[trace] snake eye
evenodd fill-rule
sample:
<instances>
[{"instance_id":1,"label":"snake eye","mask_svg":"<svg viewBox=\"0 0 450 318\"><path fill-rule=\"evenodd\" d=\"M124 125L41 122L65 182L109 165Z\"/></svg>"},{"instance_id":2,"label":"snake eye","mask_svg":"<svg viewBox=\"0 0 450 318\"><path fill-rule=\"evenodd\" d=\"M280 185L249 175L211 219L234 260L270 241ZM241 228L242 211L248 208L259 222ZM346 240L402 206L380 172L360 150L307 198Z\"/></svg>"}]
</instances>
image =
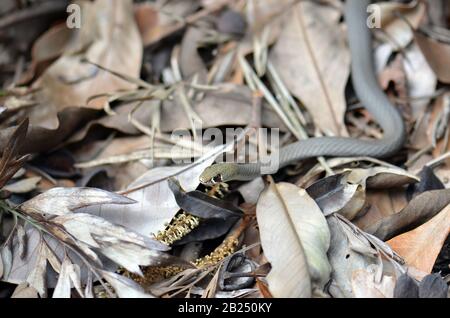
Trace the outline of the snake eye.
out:
<instances>
[{"instance_id":1,"label":"snake eye","mask_svg":"<svg viewBox=\"0 0 450 318\"><path fill-rule=\"evenodd\" d=\"M221 174L218 174L218 175L212 178L211 180L214 184L219 183L221 183L223 180L223 178Z\"/></svg>"}]
</instances>

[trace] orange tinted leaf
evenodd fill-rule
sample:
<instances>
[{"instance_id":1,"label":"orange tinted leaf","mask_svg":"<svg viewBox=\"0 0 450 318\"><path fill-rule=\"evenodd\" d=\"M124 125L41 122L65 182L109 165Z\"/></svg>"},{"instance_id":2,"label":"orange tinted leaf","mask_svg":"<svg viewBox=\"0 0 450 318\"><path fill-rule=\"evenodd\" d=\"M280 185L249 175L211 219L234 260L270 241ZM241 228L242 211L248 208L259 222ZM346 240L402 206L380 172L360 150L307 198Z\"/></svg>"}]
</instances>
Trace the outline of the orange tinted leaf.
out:
<instances>
[{"instance_id":1,"label":"orange tinted leaf","mask_svg":"<svg viewBox=\"0 0 450 318\"><path fill-rule=\"evenodd\" d=\"M387 242L392 248L395 251L403 257L407 264L425 272L430 273L446 239L450 231L450 204L429 221L421 226L411 231L398 236L392 239Z\"/></svg>"}]
</instances>

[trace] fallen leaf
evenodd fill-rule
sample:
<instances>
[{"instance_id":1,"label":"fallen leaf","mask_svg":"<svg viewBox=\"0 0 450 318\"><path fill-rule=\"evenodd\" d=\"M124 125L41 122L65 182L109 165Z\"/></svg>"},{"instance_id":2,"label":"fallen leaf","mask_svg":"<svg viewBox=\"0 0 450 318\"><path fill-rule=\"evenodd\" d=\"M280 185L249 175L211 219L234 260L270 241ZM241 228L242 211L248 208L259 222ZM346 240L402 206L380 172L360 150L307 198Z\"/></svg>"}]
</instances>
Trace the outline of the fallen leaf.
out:
<instances>
[{"instance_id":1,"label":"fallen leaf","mask_svg":"<svg viewBox=\"0 0 450 318\"><path fill-rule=\"evenodd\" d=\"M206 167L212 164L217 156L223 152L226 147L221 146L206 154L191 165L183 166L171 166L154 168L150 170L128 186L127 197L133 200L137 201L137 203L129 205L125 208L114 206L104 205L100 207L93 207L86 209L81 209L79 212L94 214L101 216L115 224L124 226L144 235L155 234L165 228L165 224L169 222L175 215L178 212L179 208L166 180L175 176L186 191L193 191L199 184L199 177Z\"/></svg>"},{"instance_id":2,"label":"fallen leaf","mask_svg":"<svg viewBox=\"0 0 450 318\"><path fill-rule=\"evenodd\" d=\"M92 3L84 1L82 6L83 24L77 35L77 40L72 41L70 46L60 58L51 65L37 81L33 87L40 87L35 98L42 106L30 108L29 116L31 123L50 129L56 129L59 124L56 114L63 109L70 106L87 106L98 109L104 108L105 98L99 98L89 101L91 97L114 92L119 90L132 89L135 85L83 61L86 59L103 67L138 79L141 66L142 54L142 43L134 18L131 0L97 0ZM80 46L86 45L85 38L91 39L94 38L83 51L79 54Z\"/></svg>"},{"instance_id":3,"label":"fallen leaf","mask_svg":"<svg viewBox=\"0 0 450 318\"><path fill-rule=\"evenodd\" d=\"M200 101L192 105L193 110L197 113L202 120L202 128L206 128L222 126L245 126L250 122L252 114L252 94L249 88L241 85L223 84L218 86L217 90L205 93L205 97ZM71 138L71 142L78 142L84 139L91 131L99 127L103 127L121 132L130 135L137 135L142 133L129 121L130 112L134 109L133 118L138 119L142 123L148 123L152 121L152 111L155 101L145 101L140 105L133 103L127 103L116 108L115 115L107 116L91 122L84 128L79 131ZM161 132L172 132L178 129L190 129L190 123L183 111L174 111L174 109L183 109L175 101L165 100L162 105L160 126ZM276 127L285 132L286 128L273 110L268 105L264 104L262 117L263 121L262 124L266 127ZM223 105L226 105L227 112L224 112Z\"/></svg>"},{"instance_id":4,"label":"fallen leaf","mask_svg":"<svg viewBox=\"0 0 450 318\"><path fill-rule=\"evenodd\" d=\"M419 287L417 282L406 273L401 275L398 279L394 289L394 293L393 297L396 298L419 298Z\"/></svg>"},{"instance_id":5,"label":"fallen leaf","mask_svg":"<svg viewBox=\"0 0 450 318\"><path fill-rule=\"evenodd\" d=\"M290 12L289 18L285 18L285 25L273 49L270 57L287 87L305 106L313 118L315 125L327 135L344 136L348 135L344 124L344 116L346 108L345 87L349 75L350 55L339 22L341 13L332 7L311 2L302 2L295 5Z\"/></svg>"},{"instance_id":6,"label":"fallen leaf","mask_svg":"<svg viewBox=\"0 0 450 318\"><path fill-rule=\"evenodd\" d=\"M449 189L439 190L428 191L416 196L409 202L407 206L400 211L363 227L365 231L385 241L391 238L414 228L429 220L447 206L450 202Z\"/></svg>"},{"instance_id":7,"label":"fallen leaf","mask_svg":"<svg viewBox=\"0 0 450 318\"><path fill-rule=\"evenodd\" d=\"M102 271L102 277L113 287L119 298L155 298L151 295L146 293L141 286L140 286L132 280L125 277L112 272Z\"/></svg>"},{"instance_id":8,"label":"fallen leaf","mask_svg":"<svg viewBox=\"0 0 450 318\"><path fill-rule=\"evenodd\" d=\"M316 204L308 195L306 191L291 184L285 183L275 184L271 182L268 187L261 195L257 205L257 217L261 238L261 242L265 255L273 267L267 277L270 291L274 297L310 297L313 285L321 290L329 279L331 269L326 255L329 245L329 231L322 212Z\"/></svg>"},{"instance_id":9,"label":"fallen leaf","mask_svg":"<svg viewBox=\"0 0 450 318\"><path fill-rule=\"evenodd\" d=\"M133 273L142 274L140 270L139 265L145 266L162 264L166 261L174 258L169 255L162 252L169 249L166 245L150 238L137 234L126 228L111 223L97 216L83 213L77 213L58 216L51 221L60 225L76 239L94 248L115 262Z\"/></svg>"},{"instance_id":10,"label":"fallen leaf","mask_svg":"<svg viewBox=\"0 0 450 318\"><path fill-rule=\"evenodd\" d=\"M444 243L450 232L450 206L447 206L430 220L424 224L411 231L395 237L387 242L392 248L395 251L404 258L407 264L425 272L430 273L438 255L441 250Z\"/></svg>"},{"instance_id":11,"label":"fallen leaf","mask_svg":"<svg viewBox=\"0 0 450 318\"><path fill-rule=\"evenodd\" d=\"M393 298L394 290L396 282L394 277L386 275L383 275L380 281L377 281L376 270L371 265L367 270L363 269L357 270L352 274L352 287L355 298Z\"/></svg>"},{"instance_id":12,"label":"fallen leaf","mask_svg":"<svg viewBox=\"0 0 450 318\"><path fill-rule=\"evenodd\" d=\"M413 40L413 32L409 26L417 27L426 13L426 7L424 3L420 1L413 1L406 4L395 2L389 2L385 2L377 3L376 6L378 6L381 19L381 26L387 35L385 38L395 49L404 48ZM406 22L398 16L399 14L409 22Z\"/></svg>"},{"instance_id":13,"label":"fallen leaf","mask_svg":"<svg viewBox=\"0 0 450 318\"><path fill-rule=\"evenodd\" d=\"M367 271L370 268L376 272L376 282L380 282L381 277L385 275L390 276L396 276L396 271L390 270L394 264L394 268L400 266L393 258L394 254L388 245L365 233L350 222L338 214L331 214L327 219L331 235L331 244L328 253L328 258L333 269L331 279L329 290L330 294L336 298L351 298L355 297L352 280L355 272L361 270ZM372 287L378 288L373 283Z\"/></svg>"},{"instance_id":14,"label":"fallen leaf","mask_svg":"<svg viewBox=\"0 0 450 318\"><path fill-rule=\"evenodd\" d=\"M196 191L187 192L183 189L175 178L168 179L169 187L173 193L176 201L179 207L190 214L206 219L211 218L215 218L226 219L232 217L239 218L243 216L242 211L233 204L210 196L204 192Z\"/></svg>"},{"instance_id":15,"label":"fallen leaf","mask_svg":"<svg viewBox=\"0 0 450 318\"><path fill-rule=\"evenodd\" d=\"M408 47L405 52L405 58L403 62L407 82L408 92L408 102L411 106L413 119L417 120L425 112L427 107L432 99L432 97L436 90L437 84L437 78L435 73L428 63L420 49L416 43L414 43Z\"/></svg>"},{"instance_id":16,"label":"fallen leaf","mask_svg":"<svg viewBox=\"0 0 450 318\"><path fill-rule=\"evenodd\" d=\"M430 274L425 277L420 283L419 288L419 294L418 292L420 298L447 298L449 288L447 284L443 278L438 274Z\"/></svg>"},{"instance_id":17,"label":"fallen leaf","mask_svg":"<svg viewBox=\"0 0 450 318\"><path fill-rule=\"evenodd\" d=\"M73 266L73 265L67 257L65 257L62 263L61 269L55 289L52 296L54 298L71 298L71 286L72 288L71 280L69 275L70 267Z\"/></svg>"},{"instance_id":18,"label":"fallen leaf","mask_svg":"<svg viewBox=\"0 0 450 318\"><path fill-rule=\"evenodd\" d=\"M345 169L343 173L324 178L318 181L307 188L308 193L314 198L326 216L332 213L339 213L352 221L360 212L366 201L366 189L388 189L398 187L418 181L418 178L401 169L396 169L385 167L373 167L365 169L361 168Z\"/></svg>"},{"instance_id":19,"label":"fallen leaf","mask_svg":"<svg viewBox=\"0 0 450 318\"><path fill-rule=\"evenodd\" d=\"M71 214L74 211L81 208L93 205L110 204L125 204L127 205L136 203L136 201L127 197L100 189L90 188L53 188L27 201L20 206L21 210L31 213L35 213L57 215Z\"/></svg>"},{"instance_id":20,"label":"fallen leaf","mask_svg":"<svg viewBox=\"0 0 450 318\"><path fill-rule=\"evenodd\" d=\"M30 177L32 178L28 178L6 185L3 189L8 191L12 193L27 193L35 189L40 181L42 180L42 177Z\"/></svg>"},{"instance_id":21,"label":"fallen leaf","mask_svg":"<svg viewBox=\"0 0 450 318\"><path fill-rule=\"evenodd\" d=\"M432 37L433 33L428 26L423 25L414 33L416 42L425 56L428 63L435 73L440 81L444 83L450 83L450 69L446 62L450 56L450 42L447 38L441 39Z\"/></svg>"},{"instance_id":22,"label":"fallen leaf","mask_svg":"<svg viewBox=\"0 0 450 318\"><path fill-rule=\"evenodd\" d=\"M28 286L28 284L27 283L23 283L19 285L18 285L14 291L13 295L11 295L11 298L38 298L38 292L32 287Z\"/></svg>"}]
</instances>

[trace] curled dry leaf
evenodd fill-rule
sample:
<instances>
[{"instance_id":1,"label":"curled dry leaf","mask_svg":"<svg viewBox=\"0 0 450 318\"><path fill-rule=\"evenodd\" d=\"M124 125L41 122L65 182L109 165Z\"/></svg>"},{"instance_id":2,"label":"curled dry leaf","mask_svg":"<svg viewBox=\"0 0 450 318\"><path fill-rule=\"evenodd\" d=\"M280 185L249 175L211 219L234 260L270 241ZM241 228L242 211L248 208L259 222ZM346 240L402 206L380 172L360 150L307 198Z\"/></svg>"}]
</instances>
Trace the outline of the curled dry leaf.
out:
<instances>
[{"instance_id":1,"label":"curled dry leaf","mask_svg":"<svg viewBox=\"0 0 450 318\"><path fill-rule=\"evenodd\" d=\"M340 11L333 7L312 2L299 2L291 9L289 15L285 20L285 25L275 45L271 55L271 59L287 87L305 106L313 118L315 125L326 134L341 136L347 135L344 123L344 114L346 109L345 92L345 86L349 75L350 55L339 21L341 15Z\"/></svg>"},{"instance_id":2,"label":"curled dry leaf","mask_svg":"<svg viewBox=\"0 0 450 318\"><path fill-rule=\"evenodd\" d=\"M386 40L391 44L393 48L397 49L406 47L412 40L414 35L410 25L415 28L419 25L426 12L426 5L421 1L416 0L406 4L395 2L382 2L376 4L378 10L373 12L379 13L381 18L381 26L386 33ZM408 21L408 22L400 18L399 15Z\"/></svg>"},{"instance_id":3,"label":"curled dry leaf","mask_svg":"<svg viewBox=\"0 0 450 318\"><path fill-rule=\"evenodd\" d=\"M271 182L266 190L262 193L257 205L257 218L260 231L262 247L265 255L273 267L267 277L270 291L274 297L310 297L313 287L323 288L329 279L331 268L326 255L330 242L330 235L327 224L321 210L306 191L294 185L286 183L275 184Z\"/></svg>"},{"instance_id":4,"label":"curled dry leaf","mask_svg":"<svg viewBox=\"0 0 450 318\"><path fill-rule=\"evenodd\" d=\"M331 176L320 180L307 188L308 193L313 197L320 207L325 215L337 212L351 220L357 216L366 202L366 188L377 189L384 189L398 187L418 181L418 178L401 169L396 169L385 167L375 167L366 169L360 168L344 170L343 173Z\"/></svg>"},{"instance_id":5,"label":"curled dry leaf","mask_svg":"<svg viewBox=\"0 0 450 318\"><path fill-rule=\"evenodd\" d=\"M20 206L20 210L30 213L37 213L47 215L61 215L70 214L74 211L81 208L93 205L108 204L131 204L136 203L136 201L121 195L95 188L60 188L53 188L27 201Z\"/></svg>"},{"instance_id":6,"label":"curled dry leaf","mask_svg":"<svg viewBox=\"0 0 450 318\"><path fill-rule=\"evenodd\" d=\"M392 239L387 242L392 248L395 251L404 258L407 264L425 272L430 273L438 255L446 239L450 233L450 204L426 223L411 231L398 236Z\"/></svg>"},{"instance_id":7,"label":"curled dry leaf","mask_svg":"<svg viewBox=\"0 0 450 318\"><path fill-rule=\"evenodd\" d=\"M405 208L396 213L381 219L369 225L364 226L363 229L367 232L375 236L384 241L414 228L420 225L430 219L438 213L450 203L450 189L443 190L438 190L428 191L418 195L411 200Z\"/></svg>"},{"instance_id":8,"label":"curled dry leaf","mask_svg":"<svg viewBox=\"0 0 450 318\"><path fill-rule=\"evenodd\" d=\"M242 211L233 204L210 196L204 192L196 191L185 192L178 182L175 178L170 178L168 181L170 189L171 189L180 208L193 215L203 218L215 218L226 219L232 217L239 218L243 216Z\"/></svg>"}]
</instances>

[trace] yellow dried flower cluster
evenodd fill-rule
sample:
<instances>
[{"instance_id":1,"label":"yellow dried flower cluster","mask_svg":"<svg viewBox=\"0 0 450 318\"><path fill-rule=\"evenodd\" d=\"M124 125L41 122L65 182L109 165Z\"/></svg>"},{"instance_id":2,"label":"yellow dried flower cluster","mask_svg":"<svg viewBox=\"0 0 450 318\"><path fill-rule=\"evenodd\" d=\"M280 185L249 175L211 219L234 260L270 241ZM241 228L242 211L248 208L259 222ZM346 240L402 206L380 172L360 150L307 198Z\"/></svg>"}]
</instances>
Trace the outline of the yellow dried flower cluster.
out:
<instances>
[{"instance_id":1,"label":"yellow dried flower cluster","mask_svg":"<svg viewBox=\"0 0 450 318\"><path fill-rule=\"evenodd\" d=\"M213 266L217 264L225 258L229 256L234 253L239 243L238 239L232 236L225 239L212 253L196 260L194 264L199 268L210 266Z\"/></svg>"},{"instance_id":2,"label":"yellow dried flower cluster","mask_svg":"<svg viewBox=\"0 0 450 318\"><path fill-rule=\"evenodd\" d=\"M185 212L182 212L175 217L165 230L159 232L155 235L155 239L165 244L170 246L175 242L181 239L188 234L199 225L201 219L195 216L189 214ZM225 183L221 183L219 184L213 185L211 189L207 191L208 196L219 198L224 196L224 192L228 192L228 185Z\"/></svg>"},{"instance_id":3,"label":"yellow dried flower cluster","mask_svg":"<svg viewBox=\"0 0 450 318\"><path fill-rule=\"evenodd\" d=\"M160 281L174 276L178 274L185 269L182 267L170 265L171 266L164 266L154 267L150 266L143 269L143 277L129 272L127 271L125 274L126 277L130 278L140 285L143 286L148 286L152 284Z\"/></svg>"},{"instance_id":4,"label":"yellow dried flower cluster","mask_svg":"<svg viewBox=\"0 0 450 318\"><path fill-rule=\"evenodd\" d=\"M155 237L155 239L165 244L170 246L175 242L181 239L189 233L198 226L200 222L200 218L183 212L174 217L171 224L169 224L167 228L163 231L159 231Z\"/></svg>"}]
</instances>

